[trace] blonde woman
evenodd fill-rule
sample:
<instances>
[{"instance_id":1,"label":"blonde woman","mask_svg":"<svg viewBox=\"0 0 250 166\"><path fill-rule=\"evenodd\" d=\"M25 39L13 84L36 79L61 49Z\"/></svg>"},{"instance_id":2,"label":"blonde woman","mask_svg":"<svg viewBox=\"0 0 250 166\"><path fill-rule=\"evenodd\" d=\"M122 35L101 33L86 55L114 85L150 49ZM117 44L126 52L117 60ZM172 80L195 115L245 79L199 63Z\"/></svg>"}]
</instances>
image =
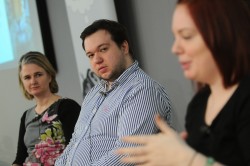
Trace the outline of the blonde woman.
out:
<instances>
[{"instance_id":1,"label":"blonde woman","mask_svg":"<svg viewBox=\"0 0 250 166\"><path fill-rule=\"evenodd\" d=\"M56 94L58 91L58 85L56 79L56 73L46 56L39 52L29 52L22 56L19 62L19 83L25 97L29 100L35 100L36 105L26 110L22 116L20 126L18 144L16 158L12 166L31 165L35 166L40 165L49 166L53 165L56 159L63 151L65 147L69 142L72 136L73 131L80 112L80 105L72 99L64 98Z\"/></svg>"}]
</instances>

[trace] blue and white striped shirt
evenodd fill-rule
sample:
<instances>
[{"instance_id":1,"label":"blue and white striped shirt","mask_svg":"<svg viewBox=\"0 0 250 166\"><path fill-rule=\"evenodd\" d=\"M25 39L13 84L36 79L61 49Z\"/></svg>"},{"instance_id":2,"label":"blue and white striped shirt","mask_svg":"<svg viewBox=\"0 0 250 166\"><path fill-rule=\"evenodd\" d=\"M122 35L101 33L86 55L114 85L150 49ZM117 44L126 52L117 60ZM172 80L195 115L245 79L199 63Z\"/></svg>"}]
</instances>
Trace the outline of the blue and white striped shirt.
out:
<instances>
[{"instance_id":1,"label":"blue and white striped shirt","mask_svg":"<svg viewBox=\"0 0 250 166\"><path fill-rule=\"evenodd\" d=\"M154 116L158 113L170 123L171 117L171 110L170 101L163 87L160 85L146 74L139 68L137 60L111 85L110 90L106 91L107 82L103 80L89 91L84 100L79 118L76 124L74 133L70 142L62 154L57 160L55 166L88 166L92 165L99 166L113 166L122 165L126 166L132 164L125 164L120 162L122 156L114 153L114 151L121 147L136 146L121 141L121 137L129 135L143 135L157 133L158 130L154 122Z\"/></svg>"}]
</instances>

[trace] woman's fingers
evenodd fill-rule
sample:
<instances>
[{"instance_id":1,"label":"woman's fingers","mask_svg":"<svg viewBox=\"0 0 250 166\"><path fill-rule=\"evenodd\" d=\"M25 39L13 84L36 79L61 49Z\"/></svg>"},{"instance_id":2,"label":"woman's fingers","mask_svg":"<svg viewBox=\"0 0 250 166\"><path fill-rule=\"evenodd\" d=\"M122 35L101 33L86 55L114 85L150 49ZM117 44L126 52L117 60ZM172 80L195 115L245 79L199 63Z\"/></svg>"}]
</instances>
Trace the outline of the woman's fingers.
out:
<instances>
[{"instance_id":1,"label":"woman's fingers","mask_svg":"<svg viewBox=\"0 0 250 166\"><path fill-rule=\"evenodd\" d=\"M144 165L142 164L147 163L147 157L143 156L128 156L130 157L125 157L120 160L124 163L132 163L138 165Z\"/></svg>"},{"instance_id":2,"label":"woman's fingers","mask_svg":"<svg viewBox=\"0 0 250 166\"><path fill-rule=\"evenodd\" d=\"M142 147L132 147L128 148L121 148L117 150L117 153L120 154L129 154L129 156L135 156L145 154L145 152L144 152Z\"/></svg>"},{"instance_id":3,"label":"woman's fingers","mask_svg":"<svg viewBox=\"0 0 250 166\"><path fill-rule=\"evenodd\" d=\"M148 159L145 148L141 147L136 147L134 148L121 148L115 152L117 152L117 154L124 155L124 156L121 160L122 162L127 163L140 164L140 165L147 162L147 157Z\"/></svg>"},{"instance_id":4,"label":"woman's fingers","mask_svg":"<svg viewBox=\"0 0 250 166\"><path fill-rule=\"evenodd\" d=\"M145 144L146 144L151 137L152 136L146 135L148 136L142 136L144 135L140 136L126 136L121 139L125 142L133 143L138 144L144 145Z\"/></svg>"},{"instance_id":5,"label":"woman's fingers","mask_svg":"<svg viewBox=\"0 0 250 166\"><path fill-rule=\"evenodd\" d=\"M154 135L144 135L140 136L126 136L121 139L125 142L126 142L138 144L144 145L146 144L156 136ZM160 116L158 113L155 118L156 124L163 134L166 133L166 134L170 132L174 132L172 130Z\"/></svg>"},{"instance_id":6,"label":"woman's fingers","mask_svg":"<svg viewBox=\"0 0 250 166\"><path fill-rule=\"evenodd\" d=\"M167 133L172 132L172 130L161 117L158 113L155 117L156 124L161 131L163 133L169 134Z\"/></svg>"}]
</instances>

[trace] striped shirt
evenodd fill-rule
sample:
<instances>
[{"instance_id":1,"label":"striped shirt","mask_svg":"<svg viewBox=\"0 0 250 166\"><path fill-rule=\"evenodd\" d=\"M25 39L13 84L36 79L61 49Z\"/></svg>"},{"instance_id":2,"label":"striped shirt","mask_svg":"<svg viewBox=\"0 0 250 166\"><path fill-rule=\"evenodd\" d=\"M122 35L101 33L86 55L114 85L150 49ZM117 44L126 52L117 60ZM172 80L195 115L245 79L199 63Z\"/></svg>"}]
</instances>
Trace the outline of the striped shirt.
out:
<instances>
[{"instance_id":1,"label":"striped shirt","mask_svg":"<svg viewBox=\"0 0 250 166\"><path fill-rule=\"evenodd\" d=\"M70 142L62 154L57 160L55 166L88 166L92 165L99 166L126 166L132 164L125 164L120 162L122 156L115 153L114 151L122 147L136 146L121 141L121 138L128 135L141 135L157 133L159 131L154 122L154 117L158 112L170 125L171 115L171 108L170 101L166 92L162 86L147 75L143 71L138 65L138 61L135 61L132 66L123 72L118 79L114 81L110 89L106 92L107 82L103 80L89 91L84 100L79 118L76 124L74 133Z\"/></svg>"}]
</instances>

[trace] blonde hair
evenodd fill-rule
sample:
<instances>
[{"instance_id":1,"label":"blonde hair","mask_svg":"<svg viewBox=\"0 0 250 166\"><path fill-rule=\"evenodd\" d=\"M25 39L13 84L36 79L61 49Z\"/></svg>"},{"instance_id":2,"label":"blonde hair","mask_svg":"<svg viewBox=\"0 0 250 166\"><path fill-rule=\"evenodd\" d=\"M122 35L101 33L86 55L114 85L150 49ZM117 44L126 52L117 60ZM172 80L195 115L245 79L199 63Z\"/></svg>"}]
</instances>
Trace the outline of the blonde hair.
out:
<instances>
[{"instance_id":1,"label":"blonde hair","mask_svg":"<svg viewBox=\"0 0 250 166\"><path fill-rule=\"evenodd\" d=\"M35 51L31 51L29 52L28 52L21 57L19 61L18 73L19 77L19 84L22 90L23 95L29 100L31 100L35 97L34 96L30 94L25 90L21 77L20 73L22 69L22 66L26 64L35 64L44 69L47 73L47 74L51 76L51 81L49 85L50 91L53 93L57 93L59 89L58 84L56 80L56 72L55 70L44 54Z\"/></svg>"}]
</instances>

